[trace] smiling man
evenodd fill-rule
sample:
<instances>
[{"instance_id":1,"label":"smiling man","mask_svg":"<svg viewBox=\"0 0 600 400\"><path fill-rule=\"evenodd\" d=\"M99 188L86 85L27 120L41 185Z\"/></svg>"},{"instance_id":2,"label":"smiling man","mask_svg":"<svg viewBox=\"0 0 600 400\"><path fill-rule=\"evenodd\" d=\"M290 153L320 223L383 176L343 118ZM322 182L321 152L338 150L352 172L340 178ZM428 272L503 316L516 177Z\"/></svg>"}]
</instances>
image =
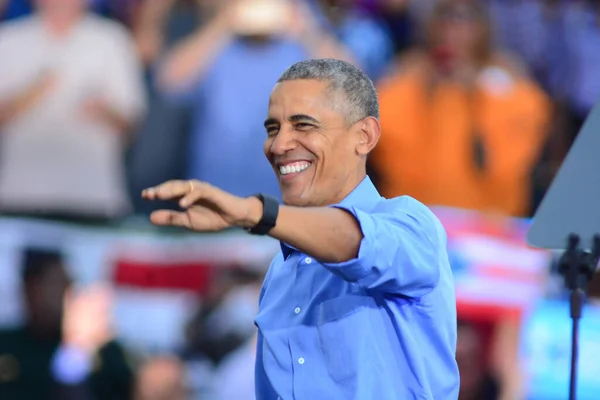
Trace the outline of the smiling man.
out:
<instances>
[{"instance_id":1,"label":"smiling man","mask_svg":"<svg viewBox=\"0 0 600 400\"><path fill-rule=\"evenodd\" d=\"M454 399L458 397L459 377L455 356L457 322L453 282L446 249L446 235L440 223L427 207L407 196L389 199L381 197L366 174L366 158L378 142L380 131L377 93L373 84L360 70L345 62L329 59L298 62L283 73L272 92L266 122L265 154L279 179L284 206L266 195L240 198L199 181L171 181L143 191L146 199L178 199L183 211L157 211L150 218L155 224L181 226L200 231L213 231L240 226L255 234L267 234L281 241L281 253L276 256L266 276L260 298L256 367L256 396L258 400L293 399L384 399Z\"/></svg>"}]
</instances>

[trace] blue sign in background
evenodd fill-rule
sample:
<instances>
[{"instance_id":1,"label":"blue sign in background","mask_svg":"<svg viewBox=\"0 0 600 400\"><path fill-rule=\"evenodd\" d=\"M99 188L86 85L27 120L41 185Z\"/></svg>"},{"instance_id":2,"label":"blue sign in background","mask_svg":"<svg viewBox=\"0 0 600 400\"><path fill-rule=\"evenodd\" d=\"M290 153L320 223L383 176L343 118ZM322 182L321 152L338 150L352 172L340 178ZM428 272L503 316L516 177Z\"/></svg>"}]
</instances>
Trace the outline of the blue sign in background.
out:
<instances>
[{"instance_id":1,"label":"blue sign in background","mask_svg":"<svg viewBox=\"0 0 600 400\"><path fill-rule=\"evenodd\" d=\"M571 342L572 323L569 312L569 303L565 301L546 300L538 304L524 324L522 343L522 358L527 376L524 382L527 386L527 400L561 400L568 399L569 389ZM600 400L600 309L586 304L583 313L583 317L580 321L579 352L577 396L577 400Z\"/></svg>"}]
</instances>

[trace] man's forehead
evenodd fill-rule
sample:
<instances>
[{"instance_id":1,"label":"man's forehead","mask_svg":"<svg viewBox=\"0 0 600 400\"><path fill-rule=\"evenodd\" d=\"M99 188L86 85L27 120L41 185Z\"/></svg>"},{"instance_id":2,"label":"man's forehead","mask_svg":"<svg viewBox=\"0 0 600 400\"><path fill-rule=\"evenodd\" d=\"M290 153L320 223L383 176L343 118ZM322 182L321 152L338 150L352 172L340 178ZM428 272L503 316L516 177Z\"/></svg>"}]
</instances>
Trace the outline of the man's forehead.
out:
<instances>
[{"instance_id":1,"label":"man's forehead","mask_svg":"<svg viewBox=\"0 0 600 400\"><path fill-rule=\"evenodd\" d=\"M291 80L277 83L271 93L270 100L270 104L283 103L281 104L300 103L304 103L308 104L317 103L323 103L327 97L327 90L328 86L326 82L314 80Z\"/></svg>"},{"instance_id":2,"label":"man's forehead","mask_svg":"<svg viewBox=\"0 0 600 400\"><path fill-rule=\"evenodd\" d=\"M327 82L312 80L294 80L290 81L286 81L276 84L271 94L269 102L269 109L270 113L274 112L297 113L321 113L333 110L329 95Z\"/></svg>"}]
</instances>

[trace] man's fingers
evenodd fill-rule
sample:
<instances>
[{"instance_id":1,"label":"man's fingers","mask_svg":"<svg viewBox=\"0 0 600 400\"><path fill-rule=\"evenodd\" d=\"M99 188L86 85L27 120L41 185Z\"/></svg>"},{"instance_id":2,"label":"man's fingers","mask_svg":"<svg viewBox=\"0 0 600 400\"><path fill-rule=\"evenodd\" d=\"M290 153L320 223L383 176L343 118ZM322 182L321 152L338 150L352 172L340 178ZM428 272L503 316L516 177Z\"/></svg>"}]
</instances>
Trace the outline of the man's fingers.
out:
<instances>
[{"instance_id":1,"label":"man's fingers","mask_svg":"<svg viewBox=\"0 0 600 400\"><path fill-rule=\"evenodd\" d=\"M142 197L151 200L169 200L182 197L190 191L191 185L188 181L172 180L151 188L146 189L142 193Z\"/></svg>"},{"instance_id":2,"label":"man's fingers","mask_svg":"<svg viewBox=\"0 0 600 400\"><path fill-rule=\"evenodd\" d=\"M194 189L185 195L179 202L179 206L182 208L187 208L193 205L197 202L203 199L206 199L208 191L205 188L194 185Z\"/></svg>"},{"instance_id":3,"label":"man's fingers","mask_svg":"<svg viewBox=\"0 0 600 400\"><path fill-rule=\"evenodd\" d=\"M209 200L214 198L219 193L218 189L213 187L207 183L195 180L182 181L180 180L175 180L166 182L158 186L144 190L142 193L142 197L149 200L171 200L180 199L180 205L182 208L186 208L203 199Z\"/></svg>"},{"instance_id":4,"label":"man's fingers","mask_svg":"<svg viewBox=\"0 0 600 400\"><path fill-rule=\"evenodd\" d=\"M171 180L173 181L168 181L155 187L149 188L142 192L142 197L151 200L171 200L180 198L191 192L199 189L205 185L201 182L192 180L187 181L177 180Z\"/></svg>"},{"instance_id":5,"label":"man's fingers","mask_svg":"<svg viewBox=\"0 0 600 400\"><path fill-rule=\"evenodd\" d=\"M153 224L161 226L174 226L190 228L190 221L188 216L186 212L180 212L168 210L159 210L154 212L150 214L150 219Z\"/></svg>"}]
</instances>

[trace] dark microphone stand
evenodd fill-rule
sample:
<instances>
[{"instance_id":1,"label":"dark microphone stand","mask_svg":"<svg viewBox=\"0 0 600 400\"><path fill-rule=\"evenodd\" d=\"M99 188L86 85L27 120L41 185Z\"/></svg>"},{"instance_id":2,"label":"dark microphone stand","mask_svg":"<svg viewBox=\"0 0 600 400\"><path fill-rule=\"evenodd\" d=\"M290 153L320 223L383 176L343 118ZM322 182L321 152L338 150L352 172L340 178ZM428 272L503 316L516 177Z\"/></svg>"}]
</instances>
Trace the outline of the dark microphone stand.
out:
<instances>
[{"instance_id":1,"label":"dark microphone stand","mask_svg":"<svg viewBox=\"0 0 600 400\"><path fill-rule=\"evenodd\" d=\"M593 278L600 256L600 235L595 235L593 239L592 250L588 252L580 248L580 239L579 235L571 234L568 239L568 245L566 251L561 257L559 263L559 272L564 276L566 287L571 291L570 298L570 315L572 322L571 354L570 379L569 400L576 400L577 372L578 356L579 334L579 324L585 298L585 290L588 284Z\"/></svg>"}]
</instances>

